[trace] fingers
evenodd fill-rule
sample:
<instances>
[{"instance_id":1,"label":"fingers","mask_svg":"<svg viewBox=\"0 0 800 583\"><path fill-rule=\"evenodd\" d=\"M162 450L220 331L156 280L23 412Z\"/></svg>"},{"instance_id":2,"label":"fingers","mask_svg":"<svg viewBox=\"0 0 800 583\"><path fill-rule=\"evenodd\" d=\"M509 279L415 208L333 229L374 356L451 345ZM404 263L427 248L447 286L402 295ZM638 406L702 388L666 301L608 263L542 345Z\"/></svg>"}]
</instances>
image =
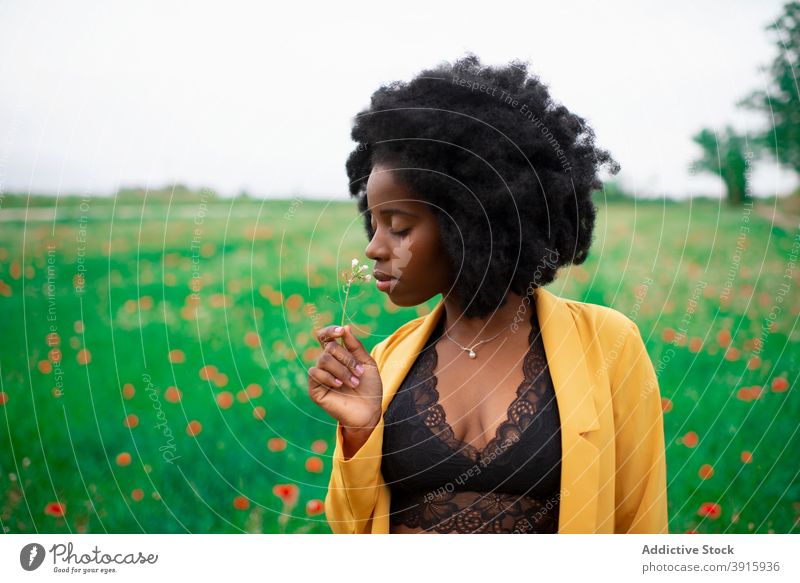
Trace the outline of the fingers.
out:
<instances>
[{"instance_id":1,"label":"fingers","mask_svg":"<svg viewBox=\"0 0 800 583\"><path fill-rule=\"evenodd\" d=\"M353 334L350 325L343 326L345 327L333 326L321 327L316 333L317 338L323 348L325 348L330 344L337 346L341 345L335 341L339 338L343 338L343 346L351 353L358 363L365 365L374 365L373 359L358 338ZM347 360L342 360L347 364Z\"/></svg>"},{"instance_id":2,"label":"fingers","mask_svg":"<svg viewBox=\"0 0 800 583\"><path fill-rule=\"evenodd\" d=\"M364 368L352 352L337 343L328 343L325 347L325 353L329 354L334 357L353 374L360 377L364 373Z\"/></svg>"},{"instance_id":3,"label":"fingers","mask_svg":"<svg viewBox=\"0 0 800 583\"><path fill-rule=\"evenodd\" d=\"M336 339L344 335L344 329L335 325L333 326L328 326L318 329L315 334L323 349L328 343L335 343Z\"/></svg>"},{"instance_id":4,"label":"fingers","mask_svg":"<svg viewBox=\"0 0 800 583\"><path fill-rule=\"evenodd\" d=\"M329 389L342 386L342 382L331 373L316 366L313 366L308 369L310 384L315 383Z\"/></svg>"},{"instance_id":5,"label":"fingers","mask_svg":"<svg viewBox=\"0 0 800 583\"><path fill-rule=\"evenodd\" d=\"M311 400L316 404L322 407L332 415L338 418L345 412L346 408L342 400L341 390L335 387L335 379L330 374L322 370L318 367L311 367L308 372L308 393Z\"/></svg>"},{"instance_id":6,"label":"fingers","mask_svg":"<svg viewBox=\"0 0 800 583\"><path fill-rule=\"evenodd\" d=\"M346 349L334 343L330 343L325 346L325 351L318 360L317 366L331 374L345 385L354 389L360 384L359 378L363 373L363 368Z\"/></svg>"},{"instance_id":7,"label":"fingers","mask_svg":"<svg viewBox=\"0 0 800 583\"><path fill-rule=\"evenodd\" d=\"M339 387L343 386L356 390L360 382L360 378L368 367L375 367L375 363L360 341L354 336L349 325L344 327L334 326L328 326L320 329L315 333L324 350L317 363L319 368L329 373L334 379L338 379L342 383L337 385L331 381L330 387ZM343 338L344 346L336 342L336 338Z\"/></svg>"},{"instance_id":8,"label":"fingers","mask_svg":"<svg viewBox=\"0 0 800 583\"><path fill-rule=\"evenodd\" d=\"M344 345L353 355L358 362L364 364L372 364L372 358L366 350L361 342L352 332L349 325L344 327Z\"/></svg>"},{"instance_id":9,"label":"fingers","mask_svg":"<svg viewBox=\"0 0 800 583\"><path fill-rule=\"evenodd\" d=\"M317 367L311 367L309 370L308 383L308 393L312 402L320 406L332 416L337 419L344 419L350 411L350 403L345 395L345 390L343 386L341 389L333 388L328 384L333 382L328 374Z\"/></svg>"}]
</instances>

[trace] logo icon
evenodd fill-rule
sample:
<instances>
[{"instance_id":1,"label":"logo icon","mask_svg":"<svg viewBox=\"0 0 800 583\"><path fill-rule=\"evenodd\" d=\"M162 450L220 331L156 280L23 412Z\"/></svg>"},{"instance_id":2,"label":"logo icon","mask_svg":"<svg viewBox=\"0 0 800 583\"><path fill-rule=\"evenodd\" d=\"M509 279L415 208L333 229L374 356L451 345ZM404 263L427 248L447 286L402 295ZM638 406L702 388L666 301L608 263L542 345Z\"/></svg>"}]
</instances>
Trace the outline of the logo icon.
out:
<instances>
[{"instance_id":1,"label":"logo icon","mask_svg":"<svg viewBox=\"0 0 800 583\"><path fill-rule=\"evenodd\" d=\"M43 563L46 554L45 549L43 546L37 543L30 543L23 547L20 553L20 563L23 569L27 571L34 571Z\"/></svg>"}]
</instances>

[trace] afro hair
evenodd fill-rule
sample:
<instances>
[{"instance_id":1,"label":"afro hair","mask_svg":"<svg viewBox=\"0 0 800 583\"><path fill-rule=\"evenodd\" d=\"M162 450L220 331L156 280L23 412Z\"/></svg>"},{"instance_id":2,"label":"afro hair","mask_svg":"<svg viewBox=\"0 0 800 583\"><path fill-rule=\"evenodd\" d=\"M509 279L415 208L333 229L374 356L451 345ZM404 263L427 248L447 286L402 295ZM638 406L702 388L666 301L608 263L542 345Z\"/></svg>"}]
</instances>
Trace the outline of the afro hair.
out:
<instances>
[{"instance_id":1,"label":"afro hair","mask_svg":"<svg viewBox=\"0 0 800 583\"><path fill-rule=\"evenodd\" d=\"M585 120L551 98L547 86L528 72L528 64L515 59L503 67L483 66L476 55L469 53L459 60L422 71L409 82L397 81L382 86L372 94L370 105L354 118L351 137L357 144L346 161L350 195L358 198L358 209L363 214L368 240L374 236L366 198L367 180L375 164L393 169L395 178L413 191L436 215L456 294L466 317L483 317L505 304L508 289L523 296L553 281L560 266L584 263L591 245L597 211L591 193L603 188L598 173L605 166L612 175L621 168L608 151L596 147L594 133Z\"/></svg>"}]
</instances>

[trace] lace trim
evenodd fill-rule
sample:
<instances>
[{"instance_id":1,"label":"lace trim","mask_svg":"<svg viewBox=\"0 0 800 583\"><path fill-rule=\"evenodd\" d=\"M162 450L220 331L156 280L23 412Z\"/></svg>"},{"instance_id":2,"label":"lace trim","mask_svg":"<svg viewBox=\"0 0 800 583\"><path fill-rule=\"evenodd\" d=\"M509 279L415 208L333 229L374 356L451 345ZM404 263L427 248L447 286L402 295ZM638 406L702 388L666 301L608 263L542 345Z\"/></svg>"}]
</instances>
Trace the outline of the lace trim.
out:
<instances>
[{"instance_id":1,"label":"lace trim","mask_svg":"<svg viewBox=\"0 0 800 583\"><path fill-rule=\"evenodd\" d=\"M558 530L559 510L559 495L544 502L532 497L496 492L491 492L484 494L472 492L441 492L434 496L426 497L416 504L393 513L392 524L404 524L407 528L444 533L540 534L556 534Z\"/></svg>"},{"instance_id":2,"label":"lace trim","mask_svg":"<svg viewBox=\"0 0 800 583\"><path fill-rule=\"evenodd\" d=\"M507 409L505 419L497 428L494 436L483 448L479 449L455 437L454 431L447 421L445 409L439 404L438 379L433 373L438 363L438 355L433 341L422 356L419 371L426 378L420 382L414 382L412 392L414 404L425 425L452 449L466 456L473 462L480 462L482 466L486 466L503 453L512 445L520 440L522 433L534 419L537 412L540 398L539 392L544 390L545 375L538 374L547 366L534 308L530 306L531 312L531 328L528 338L529 349L524 358L523 367L524 377L516 391L516 396Z\"/></svg>"}]
</instances>

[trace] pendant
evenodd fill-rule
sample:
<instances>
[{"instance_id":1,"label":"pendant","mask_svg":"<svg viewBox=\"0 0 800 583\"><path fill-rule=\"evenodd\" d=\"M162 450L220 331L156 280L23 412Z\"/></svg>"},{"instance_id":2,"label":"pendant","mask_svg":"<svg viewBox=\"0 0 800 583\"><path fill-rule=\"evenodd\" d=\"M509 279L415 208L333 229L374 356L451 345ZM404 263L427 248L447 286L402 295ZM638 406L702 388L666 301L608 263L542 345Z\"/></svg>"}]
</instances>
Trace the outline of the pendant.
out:
<instances>
[{"instance_id":1,"label":"pendant","mask_svg":"<svg viewBox=\"0 0 800 583\"><path fill-rule=\"evenodd\" d=\"M469 358L474 359L476 358L476 354L471 348L469 351Z\"/></svg>"}]
</instances>

